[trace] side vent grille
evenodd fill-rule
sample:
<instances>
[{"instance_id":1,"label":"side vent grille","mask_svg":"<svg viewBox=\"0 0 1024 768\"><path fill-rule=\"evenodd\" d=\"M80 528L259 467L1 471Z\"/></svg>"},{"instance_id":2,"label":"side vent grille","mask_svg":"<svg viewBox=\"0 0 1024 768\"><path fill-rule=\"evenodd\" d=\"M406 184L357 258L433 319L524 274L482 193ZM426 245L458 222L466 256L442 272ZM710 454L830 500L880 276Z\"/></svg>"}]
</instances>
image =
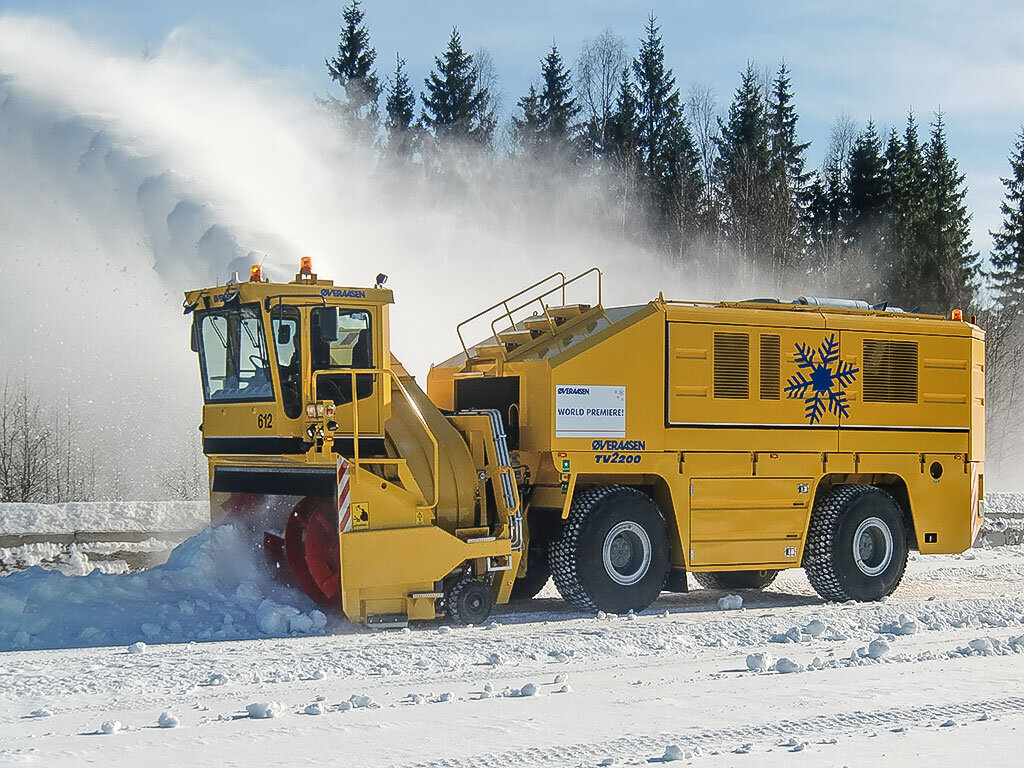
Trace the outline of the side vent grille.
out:
<instances>
[{"instance_id":1,"label":"side vent grille","mask_svg":"<svg viewBox=\"0 0 1024 768\"><path fill-rule=\"evenodd\" d=\"M714 398L742 399L749 398L749 335L740 333L714 333Z\"/></svg>"},{"instance_id":2,"label":"side vent grille","mask_svg":"<svg viewBox=\"0 0 1024 768\"><path fill-rule=\"evenodd\" d=\"M914 342L865 339L863 343L863 402L890 403L916 403L918 399L918 344Z\"/></svg>"},{"instance_id":3,"label":"side vent grille","mask_svg":"<svg viewBox=\"0 0 1024 768\"><path fill-rule=\"evenodd\" d=\"M780 366L780 335L760 335L760 400L779 400L781 383Z\"/></svg>"}]
</instances>

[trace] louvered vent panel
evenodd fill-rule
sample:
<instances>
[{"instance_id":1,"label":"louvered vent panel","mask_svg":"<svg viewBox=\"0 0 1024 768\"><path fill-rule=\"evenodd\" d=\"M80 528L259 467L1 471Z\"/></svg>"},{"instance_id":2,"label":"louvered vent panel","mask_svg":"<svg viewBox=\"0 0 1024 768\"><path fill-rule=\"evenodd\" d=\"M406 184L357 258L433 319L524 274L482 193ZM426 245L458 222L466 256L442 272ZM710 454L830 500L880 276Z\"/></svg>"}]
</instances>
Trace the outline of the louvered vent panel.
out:
<instances>
[{"instance_id":1,"label":"louvered vent panel","mask_svg":"<svg viewBox=\"0 0 1024 768\"><path fill-rule=\"evenodd\" d=\"M779 400L781 383L780 370L780 335L760 335L760 399L765 400Z\"/></svg>"},{"instance_id":2,"label":"louvered vent panel","mask_svg":"<svg viewBox=\"0 0 1024 768\"><path fill-rule=\"evenodd\" d=\"M749 335L740 333L714 333L714 398L744 399L749 397Z\"/></svg>"},{"instance_id":3,"label":"louvered vent panel","mask_svg":"<svg viewBox=\"0 0 1024 768\"><path fill-rule=\"evenodd\" d=\"M863 343L863 402L890 403L916 403L918 399L918 346L916 342L865 339Z\"/></svg>"}]
</instances>

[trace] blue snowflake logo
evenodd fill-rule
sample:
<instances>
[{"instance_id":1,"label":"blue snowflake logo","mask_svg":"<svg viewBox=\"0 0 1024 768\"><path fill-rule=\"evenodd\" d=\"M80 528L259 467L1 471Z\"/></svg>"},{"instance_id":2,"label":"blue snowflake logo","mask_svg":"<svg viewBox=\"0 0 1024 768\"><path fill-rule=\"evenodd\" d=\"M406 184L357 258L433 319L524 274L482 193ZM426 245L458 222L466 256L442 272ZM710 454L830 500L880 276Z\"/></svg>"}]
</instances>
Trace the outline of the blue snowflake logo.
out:
<instances>
[{"instance_id":1,"label":"blue snowflake logo","mask_svg":"<svg viewBox=\"0 0 1024 768\"><path fill-rule=\"evenodd\" d=\"M799 342L795 343L798 371L787 380L785 391L789 399L803 399L805 403L805 414L811 425L819 423L825 411L841 417L849 417L849 402L845 391L853 382L859 370L852 363L839 361L839 343L834 333L823 340L817 351Z\"/></svg>"}]
</instances>

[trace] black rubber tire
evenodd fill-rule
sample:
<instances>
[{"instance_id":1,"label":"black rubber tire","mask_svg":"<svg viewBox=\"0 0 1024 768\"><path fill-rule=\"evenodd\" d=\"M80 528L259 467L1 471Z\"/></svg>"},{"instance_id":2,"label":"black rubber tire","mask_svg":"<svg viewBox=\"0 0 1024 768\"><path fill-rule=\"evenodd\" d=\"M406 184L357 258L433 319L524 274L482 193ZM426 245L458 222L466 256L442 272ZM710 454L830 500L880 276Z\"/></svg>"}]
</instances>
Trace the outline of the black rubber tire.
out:
<instances>
[{"instance_id":1,"label":"black rubber tire","mask_svg":"<svg viewBox=\"0 0 1024 768\"><path fill-rule=\"evenodd\" d=\"M491 612L493 605L493 600L490 589L481 581L471 578L464 578L453 583L446 591L445 604L448 617L454 624L471 625L478 625L486 621Z\"/></svg>"},{"instance_id":2,"label":"black rubber tire","mask_svg":"<svg viewBox=\"0 0 1024 768\"><path fill-rule=\"evenodd\" d=\"M533 599L547 583L551 576L551 572L548 555L548 545L544 542L530 542L527 554L527 570L526 575L516 580L511 591L511 600L519 601Z\"/></svg>"},{"instance_id":3,"label":"black rubber tire","mask_svg":"<svg viewBox=\"0 0 1024 768\"><path fill-rule=\"evenodd\" d=\"M897 588L905 572L909 549L907 531L903 512L893 497L877 487L865 485L842 485L834 488L816 502L811 517L804 554L803 565L810 584L822 598L832 601L874 601L890 594ZM870 518L877 518L888 531L891 538L891 557L883 570L876 575L869 575L858 566L854 554L854 538L859 525Z\"/></svg>"},{"instance_id":4,"label":"black rubber tire","mask_svg":"<svg viewBox=\"0 0 1024 768\"><path fill-rule=\"evenodd\" d=\"M764 589L773 583L778 576L779 570L764 570L705 572L691 572L697 582L706 589L724 590L743 589Z\"/></svg>"},{"instance_id":5,"label":"black rubber tire","mask_svg":"<svg viewBox=\"0 0 1024 768\"><path fill-rule=\"evenodd\" d=\"M650 497L638 490L624 486L600 486L581 491L574 497L568 518L559 535L549 546L549 562L555 585L564 600L580 610L620 613L631 610L638 611L647 608L660 594L669 570L669 548L666 523L659 509ZM646 569L633 584L619 584L609 575L604 563L603 546L612 529L620 523L631 523L643 529L650 544L650 559Z\"/></svg>"}]
</instances>

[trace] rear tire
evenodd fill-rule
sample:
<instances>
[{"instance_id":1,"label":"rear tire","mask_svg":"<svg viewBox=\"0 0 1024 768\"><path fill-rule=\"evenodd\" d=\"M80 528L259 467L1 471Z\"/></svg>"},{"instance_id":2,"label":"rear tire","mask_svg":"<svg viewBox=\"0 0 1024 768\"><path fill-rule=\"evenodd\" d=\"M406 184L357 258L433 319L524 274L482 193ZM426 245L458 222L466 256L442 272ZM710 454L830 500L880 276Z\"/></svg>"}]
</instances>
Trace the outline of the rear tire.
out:
<instances>
[{"instance_id":1,"label":"rear tire","mask_svg":"<svg viewBox=\"0 0 1024 768\"><path fill-rule=\"evenodd\" d=\"M743 589L764 589L773 583L780 572L776 570L751 570L749 571L695 572L691 573L698 583L706 589L724 590Z\"/></svg>"},{"instance_id":2,"label":"rear tire","mask_svg":"<svg viewBox=\"0 0 1024 768\"><path fill-rule=\"evenodd\" d=\"M493 604L493 600L490 589L482 582L473 578L463 578L451 585L446 591L445 602L447 613L451 621L456 624L473 625L481 624L489 617Z\"/></svg>"},{"instance_id":3,"label":"rear tire","mask_svg":"<svg viewBox=\"0 0 1024 768\"><path fill-rule=\"evenodd\" d=\"M511 599L519 601L532 599L541 591L551 577L551 571L548 556L548 546L546 542L531 542L527 552L527 570L526 575L516 580L511 591Z\"/></svg>"},{"instance_id":4,"label":"rear tire","mask_svg":"<svg viewBox=\"0 0 1024 768\"><path fill-rule=\"evenodd\" d=\"M669 570L669 547L665 520L654 501L641 491L625 486L603 486L583 490L573 500L569 515L559 535L549 547L549 563L556 587L565 601L582 611L602 610L617 613L647 608L661 592Z\"/></svg>"},{"instance_id":5,"label":"rear tire","mask_svg":"<svg viewBox=\"0 0 1024 768\"><path fill-rule=\"evenodd\" d=\"M908 554L908 538L903 512L893 497L877 487L864 485L843 485L834 488L816 502L810 521L803 562L804 569L812 587L823 599L840 602L848 600L873 601L890 594L897 588L905 572Z\"/></svg>"}]
</instances>

